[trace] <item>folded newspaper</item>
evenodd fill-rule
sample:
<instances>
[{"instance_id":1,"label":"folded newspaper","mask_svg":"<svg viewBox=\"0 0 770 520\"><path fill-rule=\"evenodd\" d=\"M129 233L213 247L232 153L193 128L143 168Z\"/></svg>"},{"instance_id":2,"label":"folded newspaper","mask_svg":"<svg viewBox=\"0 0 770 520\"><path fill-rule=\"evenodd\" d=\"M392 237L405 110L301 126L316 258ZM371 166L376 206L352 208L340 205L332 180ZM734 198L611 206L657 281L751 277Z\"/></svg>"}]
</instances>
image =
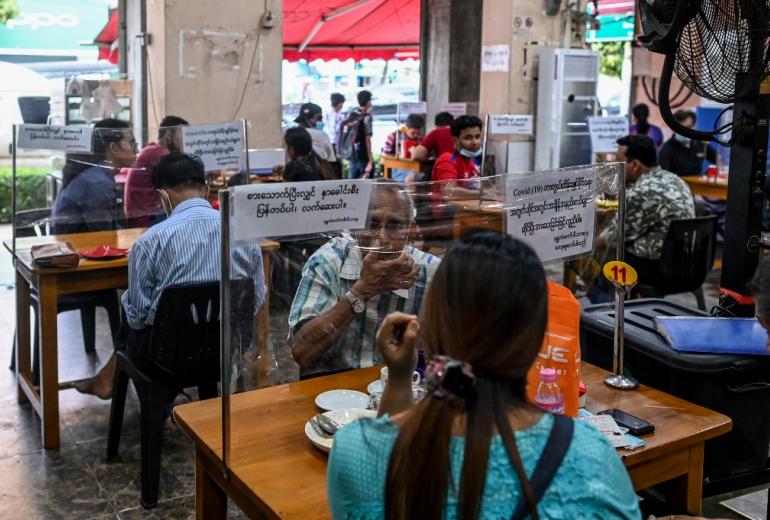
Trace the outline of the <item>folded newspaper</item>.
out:
<instances>
[{"instance_id":1,"label":"folded newspaper","mask_svg":"<svg viewBox=\"0 0 770 520\"><path fill-rule=\"evenodd\" d=\"M31 254L33 261L37 266L44 267L76 267L79 263L79 256L77 252L69 242L58 242L32 246L31 250Z\"/></svg>"}]
</instances>

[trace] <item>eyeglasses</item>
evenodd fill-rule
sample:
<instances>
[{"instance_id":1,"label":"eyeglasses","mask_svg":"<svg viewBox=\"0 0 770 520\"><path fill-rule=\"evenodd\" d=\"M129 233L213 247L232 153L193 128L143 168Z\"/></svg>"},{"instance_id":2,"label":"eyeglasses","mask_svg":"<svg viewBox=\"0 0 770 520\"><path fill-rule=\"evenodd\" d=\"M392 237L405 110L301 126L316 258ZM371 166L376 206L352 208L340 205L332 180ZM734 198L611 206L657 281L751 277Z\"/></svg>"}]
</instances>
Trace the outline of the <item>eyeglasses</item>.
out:
<instances>
[{"instance_id":1,"label":"eyeglasses","mask_svg":"<svg viewBox=\"0 0 770 520\"><path fill-rule=\"evenodd\" d=\"M407 234L409 227L408 225L401 221L391 220L382 222L377 218L375 217L370 219L368 228L370 232L379 232L384 229L387 234L391 236L398 236Z\"/></svg>"}]
</instances>

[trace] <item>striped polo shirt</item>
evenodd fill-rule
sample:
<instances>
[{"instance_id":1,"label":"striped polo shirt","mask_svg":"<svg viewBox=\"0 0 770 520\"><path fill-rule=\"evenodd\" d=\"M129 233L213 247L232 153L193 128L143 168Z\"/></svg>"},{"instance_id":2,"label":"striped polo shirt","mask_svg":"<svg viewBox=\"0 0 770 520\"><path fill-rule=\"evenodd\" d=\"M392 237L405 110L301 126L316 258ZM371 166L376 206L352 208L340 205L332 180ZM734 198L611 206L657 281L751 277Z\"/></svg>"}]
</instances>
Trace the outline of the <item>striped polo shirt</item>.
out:
<instances>
[{"instance_id":1,"label":"striped polo shirt","mask_svg":"<svg viewBox=\"0 0 770 520\"><path fill-rule=\"evenodd\" d=\"M220 278L220 213L212 208L206 199L192 198L180 203L165 220L150 228L133 246L129 255L129 276L128 289L121 297L129 325L136 330L153 324L161 294L166 287L218 282ZM232 279L253 278L255 285L255 311L261 306L266 292L263 274L261 250L258 243L249 243L233 248L231 273Z\"/></svg>"},{"instance_id":2,"label":"striped polo shirt","mask_svg":"<svg viewBox=\"0 0 770 520\"><path fill-rule=\"evenodd\" d=\"M408 245L404 250L420 268L416 282L408 291L392 292L372 298L367 303L366 310L355 318L338 342L321 356L313 366L301 370L302 377L347 369L368 367L384 362L376 348L376 333L381 323L388 314L396 311L418 315L427 288L440 262L438 258ZM348 234L330 240L308 259L303 269L302 277L292 305L289 317L290 340L295 337L304 322L328 311L340 301L360 277L363 263L363 257L356 241Z\"/></svg>"}]
</instances>

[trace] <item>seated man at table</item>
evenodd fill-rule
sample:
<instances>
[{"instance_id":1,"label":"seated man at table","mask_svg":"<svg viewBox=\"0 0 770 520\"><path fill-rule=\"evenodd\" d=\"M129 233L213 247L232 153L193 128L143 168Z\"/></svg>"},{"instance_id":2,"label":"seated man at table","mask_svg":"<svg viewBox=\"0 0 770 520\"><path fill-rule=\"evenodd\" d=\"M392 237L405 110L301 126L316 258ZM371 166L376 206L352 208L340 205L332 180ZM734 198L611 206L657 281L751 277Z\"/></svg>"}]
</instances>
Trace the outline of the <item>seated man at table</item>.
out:
<instances>
[{"instance_id":1,"label":"seated man at table","mask_svg":"<svg viewBox=\"0 0 770 520\"><path fill-rule=\"evenodd\" d=\"M207 200L208 192L203 163L197 158L178 152L170 152L152 169L152 181L160 193L163 208L169 218L149 229L131 248L128 270L128 290L123 294L122 301L128 328L128 349L130 354L143 352L149 337L161 295L166 287L216 282L220 280L220 213L212 208ZM249 244L233 249L233 278L251 278L255 286L255 313L265 299L261 251L258 244ZM81 383L76 387L79 391L107 399L111 398L115 359L114 355L96 376Z\"/></svg>"},{"instance_id":2,"label":"seated man at table","mask_svg":"<svg viewBox=\"0 0 770 520\"><path fill-rule=\"evenodd\" d=\"M370 226L368 231L333 238L312 255L304 267L301 281L293 302L289 317L290 336L294 358L299 364L302 378L344 370L371 366L383 361L375 346L376 331L385 316L395 310L413 313L419 313L425 291L439 263L439 259L406 244L414 215L414 207L409 193L400 183L382 183L374 187L370 208Z\"/></svg>"},{"instance_id":3,"label":"seated man at table","mask_svg":"<svg viewBox=\"0 0 770 520\"><path fill-rule=\"evenodd\" d=\"M400 132L401 147L403 148L406 143L410 141L411 150L407 150L408 153L400 155L403 157L407 157L411 158L411 154L415 146L422 141L425 124L425 119L423 115L419 114L409 114L404 125L399 130L399 132L395 131L391 132L387 137L382 149L382 154L392 156L397 156L399 151L397 148L398 133ZM401 182L409 172L404 170L394 170L392 174L393 179ZM406 172L399 177L394 173L397 171Z\"/></svg>"},{"instance_id":4,"label":"seated man at table","mask_svg":"<svg viewBox=\"0 0 770 520\"><path fill-rule=\"evenodd\" d=\"M455 149L451 152L444 153L437 160L433 168L431 180L436 181L444 181L451 185L453 193L471 190L475 196L478 184L469 180L479 176L479 161L482 154L482 128L483 124L480 118L470 115L463 115L454 120L451 127L451 131L455 141Z\"/></svg>"},{"instance_id":5,"label":"seated man at table","mask_svg":"<svg viewBox=\"0 0 770 520\"><path fill-rule=\"evenodd\" d=\"M433 157L437 158L446 153L451 153L455 147L455 140L452 134L451 128L454 118L452 114L448 112L439 112L434 119L435 127L414 149L412 153L412 158L417 161L423 161Z\"/></svg>"},{"instance_id":6,"label":"seated man at table","mask_svg":"<svg viewBox=\"0 0 770 520\"><path fill-rule=\"evenodd\" d=\"M118 228L116 185L114 177L121 168L129 167L134 161L136 154L136 142L127 123L116 119L104 119L94 124L92 140L93 154L68 154L63 171L63 189L56 199L52 211L53 230L55 234L77 233L112 230Z\"/></svg>"},{"instance_id":7,"label":"seated man at table","mask_svg":"<svg viewBox=\"0 0 770 520\"><path fill-rule=\"evenodd\" d=\"M173 151L182 151L182 133L179 127L190 124L185 120L176 116L166 116L160 123L157 143L150 143L141 150L132 166L128 171L126 180L124 198L124 208L128 227L147 227L162 221L165 217L158 192L153 185L151 177L152 168L159 162L162 157Z\"/></svg>"},{"instance_id":8,"label":"seated man at table","mask_svg":"<svg viewBox=\"0 0 770 520\"><path fill-rule=\"evenodd\" d=\"M630 135L618 140L618 160L626 162L626 176L625 261L633 266L637 271L641 280L654 280L658 271L658 262L671 220L695 218L695 209L692 194L686 182L676 175L663 169L658 165L656 148L653 140L646 136ZM618 223L616 214L597 239L597 249L606 249L608 254L614 254L616 232Z\"/></svg>"}]
</instances>

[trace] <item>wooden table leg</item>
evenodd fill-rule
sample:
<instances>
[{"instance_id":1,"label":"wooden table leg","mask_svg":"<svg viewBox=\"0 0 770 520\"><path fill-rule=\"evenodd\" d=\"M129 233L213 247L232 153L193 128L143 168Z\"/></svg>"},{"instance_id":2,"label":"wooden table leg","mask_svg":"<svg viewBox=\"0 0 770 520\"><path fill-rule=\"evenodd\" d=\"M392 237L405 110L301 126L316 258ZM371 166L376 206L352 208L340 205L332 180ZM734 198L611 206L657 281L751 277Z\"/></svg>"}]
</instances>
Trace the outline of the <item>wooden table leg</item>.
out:
<instances>
[{"instance_id":1,"label":"wooden table leg","mask_svg":"<svg viewBox=\"0 0 770 520\"><path fill-rule=\"evenodd\" d=\"M689 452L688 473L672 481L665 486L667 498L671 513L686 513L691 515L700 516L702 509L703 468L704 458L704 444L702 443L689 448Z\"/></svg>"},{"instance_id":2,"label":"wooden table leg","mask_svg":"<svg viewBox=\"0 0 770 520\"><path fill-rule=\"evenodd\" d=\"M196 507L196 518L200 520L213 520L226 519L227 515L227 495L207 471L206 464L200 449L196 448L196 470L195 474L196 482L196 491L195 495Z\"/></svg>"},{"instance_id":3,"label":"wooden table leg","mask_svg":"<svg viewBox=\"0 0 770 520\"><path fill-rule=\"evenodd\" d=\"M27 377L31 382L32 378L32 372L30 358L30 285L20 272L16 270L16 320L15 353L16 361L15 361L17 385L17 395L19 403L26 403L28 399L20 383L20 377Z\"/></svg>"},{"instance_id":4,"label":"wooden table leg","mask_svg":"<svg viewBox=\"0 0 770 520\"><path fill-rule=\"evenodd\" d=\"M58 351L57 325L58 305L57 281L55 276L41 276L39 284L39 354L41 375L40 382L40 393L42 408L41 420L43 444L46 449L58 448L60 444L59 417Z\"/></svg>"}]
</instances>

